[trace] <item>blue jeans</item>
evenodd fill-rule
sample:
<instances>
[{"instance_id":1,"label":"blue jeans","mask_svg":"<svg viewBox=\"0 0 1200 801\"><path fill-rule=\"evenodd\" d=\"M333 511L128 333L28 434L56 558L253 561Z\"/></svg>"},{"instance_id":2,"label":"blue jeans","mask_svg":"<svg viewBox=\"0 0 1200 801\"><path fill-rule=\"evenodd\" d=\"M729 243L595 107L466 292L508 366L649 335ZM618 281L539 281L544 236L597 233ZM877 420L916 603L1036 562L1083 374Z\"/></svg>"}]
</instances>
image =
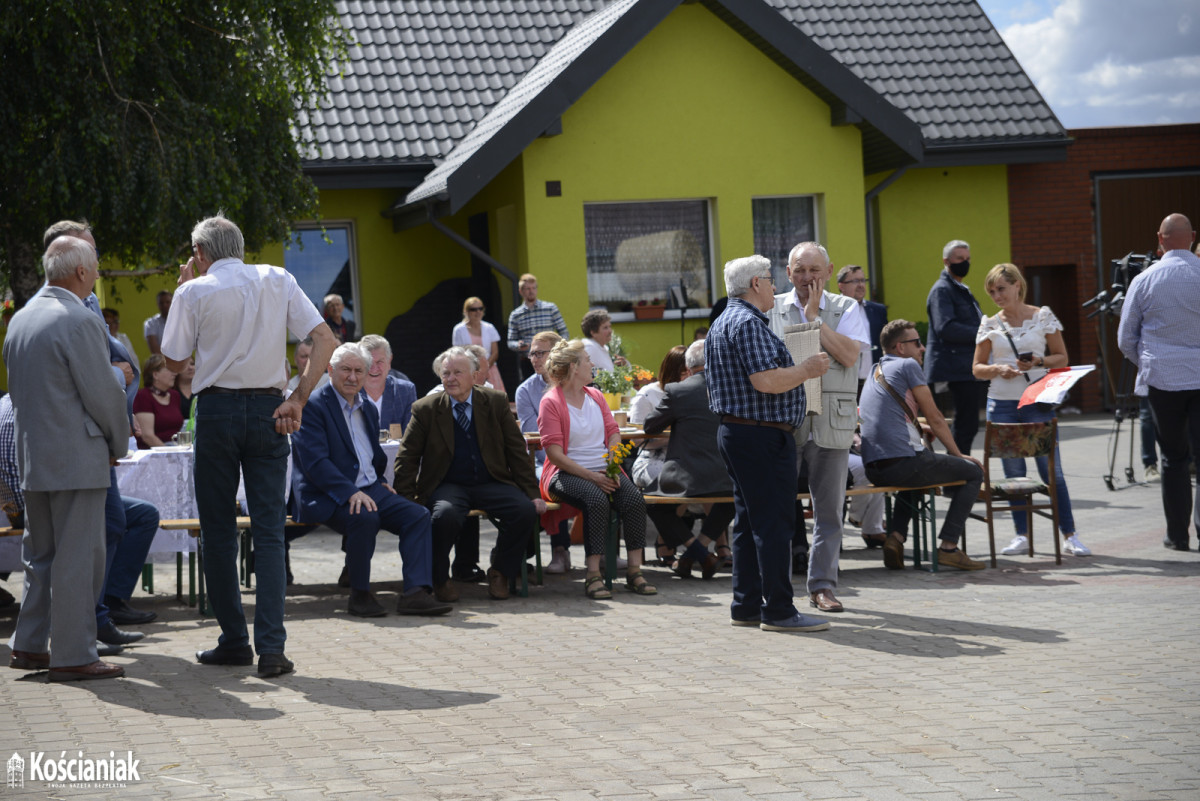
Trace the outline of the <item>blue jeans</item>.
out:
<instances>
[{"instance_id":1,"label":"blue jeans","mask_svg":"<svg viewBox=\"0 0 1200 801\"><path fill-rule=\"evenodd\" d=\"M731 545L733 560L731 617L738 620L781 621L797 614L791 581L791 543L795 532L796 448L793 435L779 429L741 424L721 423L718 432L718 447L733 483L736 514Z\"/></svg>"},{"instance_id":2,"label":"blue jeans","mask_svg":"<svg viewBox=\"0 0 1200 801\"><path fill-rule=\"evenodd\" d=\"M125 531L109 569L103 594L122 599L129 599L136 587L160 521L159 511L154 505L145 501L121 495L120 499L124 511Z\"/></svg>"},{"instance_id":3,"label":"blue jeans","mask_svg":"<svg viewBox=\"0 0 1200 801\"><path fill-rule=\"evenodd\" d=\"M276 432L273 416L282 399L271 395L216 395L197 396L194 476L206 581L212 608L222 630L218 645L223 649L242 649L250 644L241 598L237 561L239 547L236 500L239 472L244 480L254 551L257 584L254 629L256 653L283 653L286 636L283 621L286 580L284 534L287 459L291 450L287 436Z\"/></svg>"},{"instance_id":4,"label":"blue jeans","mask_svg":"<svg viewBox=\"0 0 1200 801\"><path fill-rule=\"evenodd\" d=\"M1037 403L1018 408L1019 400L999 400L988 398L987 421L999 423L1027 423L1046 422L1055 418L1054 408L1048 404ZM1070 536L1076 532L1069 494L1062 468L1061 452L1056 443L1055 456L1055 476L1060 529L1064 536ZM1026 477L1026 460L1018 458L1001 459L1005 477ZM1015 533L1020 536L1026 536L1027 515L1023 512L1013 512ZM1036 457L1035 462L1042 481L1048 481L1048 457Z\"/></svg>"}]
</instances>

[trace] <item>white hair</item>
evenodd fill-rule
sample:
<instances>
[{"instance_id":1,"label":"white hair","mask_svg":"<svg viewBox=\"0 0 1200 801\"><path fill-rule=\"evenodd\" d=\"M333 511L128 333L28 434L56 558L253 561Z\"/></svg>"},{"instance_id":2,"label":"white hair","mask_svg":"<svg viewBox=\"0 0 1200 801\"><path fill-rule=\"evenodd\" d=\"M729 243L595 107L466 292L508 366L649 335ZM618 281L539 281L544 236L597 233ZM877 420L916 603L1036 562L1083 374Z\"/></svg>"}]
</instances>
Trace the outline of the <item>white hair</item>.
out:
<instances>
[{"instance_id":1,"label":"white hair","mask_svg":"<svg viewBox=\"0 0 1200 801\"><path fill-rule=\"evenodd\" d=\"M724 267L724 278L727 295L731 297L740 297L750 290L752 278L761 277L764 272L770 275L771 267L769 259L760 255L754 255L735 259L726 263Z\"/></svg>"},{"instance_id":2,"label":"white hair","mask_svg":"<svg viewBox=\"0 0 1200 801\"><path fill-rule=\"evenodd\" d=\"M698 340L691 343L687 348L685 352L685 365L688 370L694 372L698 371L704 368L706 361L704 347L704 340Z\"/></svg>"},{"instance_id":3,"label":"white hair","mask_svg":"<svg viewBox=\"0 0 1200 801\"><path fill-rule=\"evenodd\" d=\"M444 351L436 357L433 363L433 369L435 374L440 378L443 364L447 359L454 358L467 358L471 366L472 372L479 371L480 363L475 353L467 347L459 346L455 346Z\"/></svg>"},{"instance_id":4,"label":"white hair","mask_svg":"<svg viewBox=\"0 0 1200 801\"><path fill-rule=\"evenodd\" d=\"M214 262L224 258L244 259L244 241L242 233L236 224L224 217L221 211L215 216L203 219L194 226L191 235L192 245L198 245L203 249L205 257Z\"/></svg>"},{"instance_id":5,"label":"white hair","mask_svg":"<svg viewBox=\"0 0 1200 801\"><path fill-rule=\"evenodd\" d=\"M69 279L79 266L89 266L96 263L95 249L87 242L74 236L62 235L51 242L43 257L43 264L47 281L52 282L59 282Z\"/></svg>"},{"instance_id":6,"label":"white hair","mask_svg":"<svg viewBox=\"0 0 1200 801\"><path fill-rule=\"evenodd\" d=\"M948 242L943 249L943 259L948 261L954 249L963 248L970 250L970 245L965 241L956 239Z\"/></svg>"},{"instance_id":7,"label":"white hair","mask_svg":"<svg viewBox=\"0 0 1200 801\"><path fill-rule=\"evenodd\" d=\"M377 350L381 349L385 350L389 359L393 356L392 351L389 341L385 337L374 334L370 334L360 338L359 343L366 352L371 353Z\"/></svg>"},{"instance_id":8,"label":"white hair","mask_svg":"<svg viewBox=\"0 0 1200 801\"><path fill-rule=\"evenodd\" d=\"M357 358L362 361L364 368L370 364L370 360L369 353L357 343L344 343L336 348L330 358L329 363L331 367L338 367L348 358Z\"/></svg>"},{"instance_id":9,"label":"white hair","mask_svg":"<svg viewBox=\"0 0 1200 801\"><path fill-rule=\"evenodd\" d=\"M826 249L817 242L808 241L797 244L789 253L788 260L789 269L793 261L806 249L816 249L822 256L827 266L831 264L831 260Z\"/></svg>"}]
</instances>

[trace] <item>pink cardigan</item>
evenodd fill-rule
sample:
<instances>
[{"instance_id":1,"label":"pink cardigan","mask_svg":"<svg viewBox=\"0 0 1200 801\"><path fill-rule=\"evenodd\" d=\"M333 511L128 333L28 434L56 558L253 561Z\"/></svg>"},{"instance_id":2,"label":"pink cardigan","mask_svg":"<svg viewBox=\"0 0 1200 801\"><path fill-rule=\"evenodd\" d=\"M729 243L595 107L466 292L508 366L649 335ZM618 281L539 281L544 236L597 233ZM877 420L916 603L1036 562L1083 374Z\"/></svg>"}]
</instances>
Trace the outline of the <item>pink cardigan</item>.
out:
<instances>
[{"instance_id":1,"label":"pink cardigan","mask_svg":"<svg viewBox=\"0 0 1200 801\"><path fill-rule=\"evenodd\" d=\"M570 415L563 391L559 386L553 386L543 397L539 408L538 425L543 451L550 444L561 446L564 453L568 453L570 437ZM584 391L601 409L605 427L604 440L605 444L620 431L601 392L593 387L585 387ZM548 511L542 517L542 523L548 533L557 531L559 523L577 516L580 511L563 503L558 511ZM558 470L548 457L543 466L540 487L543 499L558 502L550 495L549 484Z\"/></svg>"}]
</instances>

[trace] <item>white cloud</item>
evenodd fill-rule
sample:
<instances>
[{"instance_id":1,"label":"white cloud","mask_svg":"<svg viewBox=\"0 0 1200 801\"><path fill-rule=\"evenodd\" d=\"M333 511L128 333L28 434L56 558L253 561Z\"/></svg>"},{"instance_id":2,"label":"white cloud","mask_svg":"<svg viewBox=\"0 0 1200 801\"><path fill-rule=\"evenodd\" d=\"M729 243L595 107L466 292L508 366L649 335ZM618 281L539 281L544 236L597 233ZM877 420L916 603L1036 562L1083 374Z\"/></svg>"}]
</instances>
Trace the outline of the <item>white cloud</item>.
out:
<instances>
[{"instance_id":1,"label":"white cloud","mask_svg":"<svg viewBox=\"0 0 1200 801\"><path fill-rule=\"evenodd\" d=\"M1200 89L1196 88L1200 70L1200 40L1193 31L1197 0L1062 0L1033 20L1027 17L1031 1L981 0L981 4L1000 28L1000 33L1066 127L1144 124L1158 122L1200 122Z\"/></svg>"}]
</instances>

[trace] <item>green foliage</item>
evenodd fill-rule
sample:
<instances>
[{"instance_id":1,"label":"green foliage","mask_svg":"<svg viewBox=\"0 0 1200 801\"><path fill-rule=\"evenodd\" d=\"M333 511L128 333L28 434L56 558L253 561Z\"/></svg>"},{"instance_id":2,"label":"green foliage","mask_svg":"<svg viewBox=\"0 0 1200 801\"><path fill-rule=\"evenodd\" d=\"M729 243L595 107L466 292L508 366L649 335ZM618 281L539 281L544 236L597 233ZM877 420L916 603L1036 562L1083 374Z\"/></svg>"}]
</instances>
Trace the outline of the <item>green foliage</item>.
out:
<instances>
[{"instance_id":1,"label":"green foliage","mask_svg":"<svg viewBox=\"0 0 1200 801\"><path fill-rule=\"evenodd\" d=\"M0 109L0 254L0 270L11 282L19 303L37 286L36 269L44 227L58 219L87 217L103 253L130 268L174 260L186 251L194 222L221 209L242 228L248 251L285 238L289 220L316 216L317 192L303 172L295 119L320 101L326 73L344 54L345 34L338 24L332 0L94 0L6 0L0 13Z\"/></svg>"}]
</instances>

